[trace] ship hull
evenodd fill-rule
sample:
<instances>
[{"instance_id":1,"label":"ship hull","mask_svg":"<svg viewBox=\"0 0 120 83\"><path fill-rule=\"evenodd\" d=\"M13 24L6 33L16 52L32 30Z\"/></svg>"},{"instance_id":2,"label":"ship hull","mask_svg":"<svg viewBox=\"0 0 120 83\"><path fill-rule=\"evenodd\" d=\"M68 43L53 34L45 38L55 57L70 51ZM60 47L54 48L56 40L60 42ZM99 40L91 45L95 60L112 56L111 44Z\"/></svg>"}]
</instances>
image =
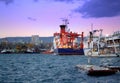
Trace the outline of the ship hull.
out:
<instances>
[{"instance_id":1,"label":"ship hull","mask_svg":"<svg viewBox=\"0 0 120 83\"><path fill-rule=\"evenodd\" d=\"M59 55L84 55L84 50L83 49L79 49L67 48L58 48L54 50L55 53Z\"/></svg>"}]
</instances>

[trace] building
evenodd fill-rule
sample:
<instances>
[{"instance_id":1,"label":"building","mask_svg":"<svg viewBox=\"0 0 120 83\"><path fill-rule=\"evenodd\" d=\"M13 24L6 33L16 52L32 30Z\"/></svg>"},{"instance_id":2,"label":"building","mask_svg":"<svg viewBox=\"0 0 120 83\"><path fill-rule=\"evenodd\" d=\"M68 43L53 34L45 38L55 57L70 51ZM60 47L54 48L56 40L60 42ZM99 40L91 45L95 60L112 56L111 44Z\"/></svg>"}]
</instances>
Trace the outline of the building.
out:
<instances>
[{"instance_id":1,"label":"building","mask_svg":"<svg viewBox=\"0 0 120 83\"><path fill-rule=\"evenodd\" d=\"M31 43L37 45L39 45L40 44L39 35L32 35L31 39Z\"/></svg>"}]
</instances>

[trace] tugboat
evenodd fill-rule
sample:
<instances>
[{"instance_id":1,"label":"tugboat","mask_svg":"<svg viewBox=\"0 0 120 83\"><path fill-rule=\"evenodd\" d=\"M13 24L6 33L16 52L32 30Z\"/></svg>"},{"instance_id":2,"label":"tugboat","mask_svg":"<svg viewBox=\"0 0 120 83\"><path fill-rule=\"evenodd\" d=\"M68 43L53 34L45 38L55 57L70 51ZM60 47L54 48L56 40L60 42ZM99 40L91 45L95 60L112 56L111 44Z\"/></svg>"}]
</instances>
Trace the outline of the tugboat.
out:
<instances>
[{"instance_id":1,"label":"tugboat","mask_svg":"<svg viewBox=\"0 0 120 83\"><path fill-rule=\"evenodd\" d=\"M106 76L115 74L120 72L120 66L107 66L99 65L101 66L97 65L91 65L90 59L92 58L88 57L88 64L83 65L81 64L76 65L76 69L77 68L80 70L84 71L87 75L92 76Z\"/></svg>"},{"instance_id":2,"label":"tugboat","mask_svg":"<svg viewBox=\"0 0 120 83\"><path fill-rule=\"evenodd\" d=\"M113 69L111 68L106 67L102 67L94 65L76 65L76 69L77 67L78 69L86 71L87 75L92 76L106 76L114 74L120 71L119 70L119 69L114 67Z\"/></svg>"},{"instance_id":3,"label":"tugboat","mask_svg":"<svg viewBox=\"0 0 120 83\"><path fill-rule=\"evenodd\" d=\"M74 33L68 29L68 19L63 19L64 24L60 25L60 33L54 33L54 43L53 41L54 45L54 53L58 55L84 55L83 44L83 35L84 33L83 32L80 34L74 32ZM82 41L78 42L78 39Z\"/></svg>"}]
</instances>

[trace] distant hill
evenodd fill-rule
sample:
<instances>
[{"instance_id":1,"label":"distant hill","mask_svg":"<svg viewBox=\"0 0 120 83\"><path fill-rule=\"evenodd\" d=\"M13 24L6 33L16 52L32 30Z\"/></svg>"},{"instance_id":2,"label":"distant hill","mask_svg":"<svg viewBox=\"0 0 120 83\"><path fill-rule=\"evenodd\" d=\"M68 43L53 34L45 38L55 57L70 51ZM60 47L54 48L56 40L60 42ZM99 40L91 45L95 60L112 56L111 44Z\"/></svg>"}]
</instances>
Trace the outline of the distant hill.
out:
<instances>
[{"instance_id":1,"label":"distant hill","mask_svg":"<svg viewBox=\"0 0 120 83\"><path fill-rule=\"evenodd\" d=\"M3 40L7 40L9 42L31 42L31 37L8 37L4 38L0 38L0 42ZM51 37L39 37L39 38L42 42L47 43L53 42L53 36L49 36ZM78 40L79 41L82 39L79 37ZM84 40L86 40L86 37L84 37Z\"/></svg>"},{"instance_id":2,"label":"distant hill","mask_svg":"<svg viewBox=\"0 0 120 83\"><path fill-rule=\"evenodd\" d=\"M31 42L31 37L8 37L4 38L0 38L0 42L4 40L7 40L9 42ZM53 37L52 36L50 37L39 37L41 41L42 40L44 43L48 43L53 42Z\"/></svg>"}]
</instances>

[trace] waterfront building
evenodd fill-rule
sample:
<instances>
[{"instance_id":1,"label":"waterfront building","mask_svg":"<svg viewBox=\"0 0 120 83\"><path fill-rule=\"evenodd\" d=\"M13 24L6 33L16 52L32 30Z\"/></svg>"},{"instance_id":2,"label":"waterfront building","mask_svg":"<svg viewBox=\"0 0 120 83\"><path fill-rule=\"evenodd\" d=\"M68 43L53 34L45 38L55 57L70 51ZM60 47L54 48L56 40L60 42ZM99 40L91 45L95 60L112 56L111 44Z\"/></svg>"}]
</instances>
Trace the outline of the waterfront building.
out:
<instances>
[{"instance_id":1,"label":"waterfront building","mask_svg":"<svg viewBox=\"0 0 120 83\"><path fill-rule=\"evenodd\" d=\"M32 35L31 39L31 43L35 45L39 45L40 43L39 35Z\"/></svg>"}]
</instances>

